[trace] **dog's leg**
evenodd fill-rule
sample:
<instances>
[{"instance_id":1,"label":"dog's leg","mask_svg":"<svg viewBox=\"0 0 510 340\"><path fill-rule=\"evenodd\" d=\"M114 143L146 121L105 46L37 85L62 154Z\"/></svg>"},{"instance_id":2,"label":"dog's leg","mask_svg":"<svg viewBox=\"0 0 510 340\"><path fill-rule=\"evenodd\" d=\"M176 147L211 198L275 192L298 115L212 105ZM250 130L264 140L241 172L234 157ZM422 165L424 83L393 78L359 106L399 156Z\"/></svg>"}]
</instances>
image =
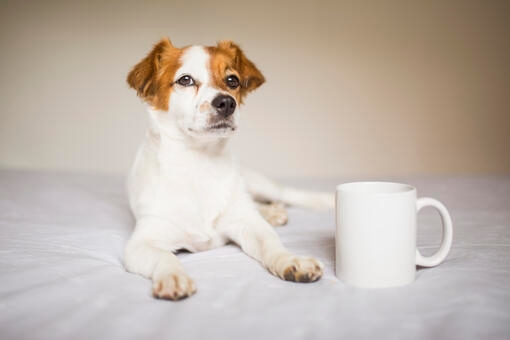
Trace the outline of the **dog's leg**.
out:
<instances>
[{"instance_id":1,"label":"dog's leg","mask_svg":"<svg viewBox=\"0 0 510 340\"><path fill-rule=\"evenodd\" d=\"M240 246L244 252L258 261L273 274L285 280L301 282L312 282L317 280L322 276L323 270L323 264L319 261L309 257L297 256L288 251L282 244L274 229L267 223L257 211L250 199L246 194L246 201L237 200L236 204L230 212L228 212L220 222L219 229L225 233L228 238Z\"/></svg>"},{"instance_id":2,"label":"dog's leg","mask_svg":"<svg viewBox=\"0 0 510 340\"><path fill-rule=\"evenodd\" d=\"M247 169L243 169L242 172L246 187L248 191L254 200L264 202L282 202L286 204L320 211L323 210L329 210L334 208L335 198L333 193L326 193L300 190L280 185L272 181L266 177L254 171Z\"/></svg>"},{"instance_id":3,"label":"dog's leg","mask_svg":"<svg viewBox=\"0 0 510 340\"><path fill-rule=\"evenodd\" d=\"M190 277L186 274L176 255L169 251L157 246L157 242L143 236L145 230L139 231L143 228L139 225L143 223L137 223L137 229L125 247L124 263L126 270L143 276L152 280L153 283L152 290L154 297L174 300L179 300L188 297L197 291L194 283Z\"/></svg>"},{"instance_id":4,"label":"dog's leg","mask_svg":"<svg viewBox=\"0 0 510 340\"><path fill-rule=\"evenodd\" d=\"M288 216L286 208L284 204L280 202L264 203L260 203L256 202L257 206L259 212L266 221L270 223L273 227L285 225L288 221Z\"/></svg>"},{"instance_id":5,"label":"dog's leg","mask_svg":"<svg viewBox=\"0 0 510 340\"><path fill-rule=\"evenodd\" d=\"M317 280L322 276L323 266L321 262L310 257L296 256L285 249L274 230L265 220L260 217L256 220L246 221L238 221L244 224L235 229L231 234L231 239L241 247L245 253L262 263L262 264L268 271L284 280L300 282L312 282Z\"/></svg>"}]
</instances>

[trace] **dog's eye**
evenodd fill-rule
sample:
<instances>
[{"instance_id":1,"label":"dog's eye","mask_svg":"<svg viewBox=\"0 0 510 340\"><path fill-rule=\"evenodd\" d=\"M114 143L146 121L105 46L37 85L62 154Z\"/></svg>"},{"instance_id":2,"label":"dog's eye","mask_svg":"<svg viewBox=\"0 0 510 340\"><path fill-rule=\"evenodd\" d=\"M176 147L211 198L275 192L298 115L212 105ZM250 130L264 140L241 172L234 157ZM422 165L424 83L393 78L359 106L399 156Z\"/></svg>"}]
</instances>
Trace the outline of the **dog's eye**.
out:
<instances>
[{"instance_id":1,"label":"dog's eye","mask_svg":"<svg viewBox=\"0 0 510 340\"><path fill-rule=\"evenodd\" d=\"M227 86L231 88L232 89L236 89L240 84L238 77L235 76L235 75L231 75L226 78L226 82Z\"/></svg>"},{"instance_id":2,"label":"dog's eye","mask_svg":"<svg viewBox=\"0 0 510 340\"><path fill-rule=\"evenodd\" d=\"M195 85L195 82L192 77L188 75L183 75L185 76L180 77L177 81L178 84L184 86L191 86Z\"/></svg>"}]
</instances>

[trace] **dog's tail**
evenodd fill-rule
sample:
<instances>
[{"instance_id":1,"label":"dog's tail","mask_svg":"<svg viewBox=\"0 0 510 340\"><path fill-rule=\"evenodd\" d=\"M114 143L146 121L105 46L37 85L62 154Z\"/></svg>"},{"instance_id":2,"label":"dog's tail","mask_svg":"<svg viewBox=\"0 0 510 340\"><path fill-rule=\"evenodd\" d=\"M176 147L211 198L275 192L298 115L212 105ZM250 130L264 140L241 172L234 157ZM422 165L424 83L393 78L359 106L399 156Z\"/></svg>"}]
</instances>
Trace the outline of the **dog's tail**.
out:
<instances>
[{"instance_id":1,"label":"dog's tail","mask_svg":"<svg viewBox=\"0 0 510 340\"><path fill-rule=\"evenodd\" d=\"M334 193L308 191L300 190L280 185L276 183L264 176L252 170L247 169L243 169L242 173L245 183L247 189L255 201L264 202L281 202L288 205L306 208L318 211L326 211L334 208L335 202Z\"/></svg>"}]
</instances>

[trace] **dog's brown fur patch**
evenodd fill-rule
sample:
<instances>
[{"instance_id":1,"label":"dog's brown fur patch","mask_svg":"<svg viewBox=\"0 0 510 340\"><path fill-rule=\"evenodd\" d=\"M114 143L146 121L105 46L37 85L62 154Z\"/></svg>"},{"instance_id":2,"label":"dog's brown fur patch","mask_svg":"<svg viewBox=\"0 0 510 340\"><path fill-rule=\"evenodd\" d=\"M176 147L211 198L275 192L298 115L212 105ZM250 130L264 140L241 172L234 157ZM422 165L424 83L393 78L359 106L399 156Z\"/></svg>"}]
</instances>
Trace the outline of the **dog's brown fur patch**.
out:
<instances>
[{"instance_id":1,"label":"dog's brown fur patch","mask_svg":"<svg viewBox=\"0 0 510 340\"><path fill-rule=\"evenodd\" d=\"M248 59L238 45L231 41L227 40L218 42L217 47L206 47L211 57L210 67L212 78L212 82L216 87L227 91L237 99L238 103L242 103L246 95L261 85L265 82L265 78L255 65L255 64ZM232 89L227 86L225 80L228 75L236 75L240 81L240 86L236 89Z\"/></svg>"},{"instance_id":2,"label":"dog's brown fur patch","mask_svg":"<svg viewBox=\"0 0 510 340\"><path fill-rule=\"evenodd\" d=\"M181 49L174 47L168 38L163 38L160 42L155 45L149 54L136 65L132 69L127 78L128 84L137 91L137 94L154 108L160 110L167 111L173 79L176 71L181 65L180 58L186 48Z\"/></svg>"},{"instance_id":3,"label":"dog's brown fur patch","mask_svg":"<svg viewBox=\"0 0 510 340\"><path fill-rule=\"evenodd\" d=\"M207 112L211 110L211 106L209 102L206 101L202 103L199 108L199 112L203 113Z\"/></svg>"}]
</instances>

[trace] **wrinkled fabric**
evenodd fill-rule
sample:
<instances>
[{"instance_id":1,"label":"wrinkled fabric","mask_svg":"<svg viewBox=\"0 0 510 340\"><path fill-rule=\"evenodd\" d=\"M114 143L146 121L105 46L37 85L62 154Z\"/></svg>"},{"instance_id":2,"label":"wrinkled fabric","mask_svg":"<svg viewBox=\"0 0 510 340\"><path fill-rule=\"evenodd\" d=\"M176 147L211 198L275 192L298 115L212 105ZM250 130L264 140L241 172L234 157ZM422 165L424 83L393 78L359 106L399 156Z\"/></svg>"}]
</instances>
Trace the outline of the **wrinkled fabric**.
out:
<instances>
[{"instance_id":1,"label":"wrinkled fabric","mask_svg":"<svg viewBox=\"0 0 510 340\"><path fill-rule=\"evenodd\" d=\"M5 339L239 339L482 339L508 339L510 335L510 177L452 177L391 179L417 186L419 195L437 198L449 208L454 224L454 243L447 260L436 268L418 269L415 282L405 287L382 289L359 289L346 286L334 276L334 212L316 213L294 208L289 209L289 224L276 230L289 249L299 254L316 256L325 263L325 276L317 283L305 284L286 282L274 277L255 261L244 254L234 245L200 253L178 255L184 266L197 285L198 293L185 301L175 302L152 299L150 282L142 277L125 272L122 265L123 247L133 228L134 221L129 211L123 177L41 172L18 172L0 170L0 338ZM418 244L423 254L432 254L440 240L440 219L432 209L425 209L418 218ZM342 181L286 181L296 186L332 191Z\"/></svg>"}]
</instances>

